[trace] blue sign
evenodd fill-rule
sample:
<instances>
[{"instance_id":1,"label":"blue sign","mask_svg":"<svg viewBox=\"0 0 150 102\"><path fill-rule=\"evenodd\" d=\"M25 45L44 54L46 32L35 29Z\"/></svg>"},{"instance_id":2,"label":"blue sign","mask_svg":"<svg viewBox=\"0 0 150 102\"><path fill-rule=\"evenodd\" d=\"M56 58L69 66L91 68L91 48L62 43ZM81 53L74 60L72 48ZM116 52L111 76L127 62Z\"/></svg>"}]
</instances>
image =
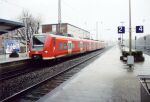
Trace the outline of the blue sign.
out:
<instances>
[{"instance_id":1,"label":"blue sign","mask_svg":"<svg viewBox=\"0 0 150 102\"><path fill-rule=\"evenodd\" d=\"M120 34L125 33L125 26L118 26L118 32L119 34L122 33Z\"/></svg>"},{"instance_id":2,"label":"blue sign","mask_svg":"<svg viewBox=\"0 0 150 102\"><path fill-rule=\"evenodd\" d=\"M142 26L136 26L136 33L143 33L144 31L144 27Z\"/></svg>"}]
</instances>

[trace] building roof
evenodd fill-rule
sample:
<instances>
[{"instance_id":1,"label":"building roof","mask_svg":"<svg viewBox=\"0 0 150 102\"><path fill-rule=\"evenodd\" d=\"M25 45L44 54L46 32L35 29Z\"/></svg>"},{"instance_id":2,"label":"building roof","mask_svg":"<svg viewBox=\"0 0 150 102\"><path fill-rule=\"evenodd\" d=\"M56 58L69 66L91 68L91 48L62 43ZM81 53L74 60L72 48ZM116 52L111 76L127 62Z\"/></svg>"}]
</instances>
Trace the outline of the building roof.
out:
<instances>
[{"instance_id":1,"label":"building roof","mask_svg":"<svg viewBox=\"0 0 150 102\"><path fill-rule=\"evenodd\" d=\"M60 23L63 25L69 25L82 30L87 32L90 33L90 32L86 30L76 26L69 23ZM46 25L59 25L57 24L43 24L43 26Z\"/></svg>"},{"instance_id":2,"label":"building roof","mask_svg":"<svg viewBox=\"0 0 150 102\"><path fill-rule=\"evenodd\" d=\"M12 31L18 29L22 27L24 27L23 23L11 21L10 20L0 19L0 35L5 33L9 33L7 32Z\"/></svg>"}]
</instances>

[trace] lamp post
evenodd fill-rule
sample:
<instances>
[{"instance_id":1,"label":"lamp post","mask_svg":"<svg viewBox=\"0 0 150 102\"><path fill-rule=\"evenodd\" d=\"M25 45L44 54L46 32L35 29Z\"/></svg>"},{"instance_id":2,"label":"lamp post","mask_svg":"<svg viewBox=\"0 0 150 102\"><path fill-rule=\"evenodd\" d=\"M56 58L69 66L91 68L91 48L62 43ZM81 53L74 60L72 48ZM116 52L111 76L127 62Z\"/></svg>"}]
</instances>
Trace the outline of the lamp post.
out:
<instances>
[{"instance_id":1,"label":"lamp post","mask_svg":"<svg viewBox=\"0 0 150 102\"><path fill-rule=\"evenodd\" d=\"M132 51L132 29L131 24L132 26L131 21L131 0L129 0L129 54L131 57Z\"/></svg>"},{"instance_id":2,"label":"lamp post","mask_svg":"<svg viewBox=\"0 0 150 102\"><path fill-rule=\"evenodd\" d=\"M129 0L129 56L127 56L127 65L130 67L132 67L134 63L134 57L132 55L132 30L131 17L131 0Z\"/></svg>"},{"instance_id":3,"label":"lamp post","mask_svg":"<svg viewBox=\"0 0 150 102\"><path fill-rule=\"evenodd\" d=\"M135 51L136 49L136 43L137 37L135 35Z\"/></svg>"},{"instance_id":4,"label":"lamp post","mask_svg":"<svg viewBox=\"0 0 150 102\"><path fill-rule=\"evenodd\" d=\"M122 35L121 40L121 44L122 52L124 48L122 47L124 47L123 42L123 34L123 33L119 35L121 36ZM123 24L122 25L123 27L124 22L123 21L119 23Z\"/></svg>"},{"instance_id":5,"label":"lamp post","mask_svg":"<svg viewBox=\"0 0 150 102\"><path fill-rule=\"evenodd\" d=\"M96 40L98 40L98 32L99 34L98 30L99 32L98 28L99 24L98 26L98 20L96 23Z\"/></svg>"},{"instance_id":6,"label":"lamp post","mask_svg":"<svg viewBox=\"0 0 150 102\"><path fill-rule=\"evenodd\" d=\"M62 33L61 30L61 0L58 0L58 33Z\"/></svg>"},{"instance_id":7,"label":"lamp post","mask_svg":"<svg viewBox=\"0 0 150 102\"><path fill-rule=\"evenodd\" d=\"M146 36L144 36L144 51L146 48Z\"/></svg>"}]
</instances>

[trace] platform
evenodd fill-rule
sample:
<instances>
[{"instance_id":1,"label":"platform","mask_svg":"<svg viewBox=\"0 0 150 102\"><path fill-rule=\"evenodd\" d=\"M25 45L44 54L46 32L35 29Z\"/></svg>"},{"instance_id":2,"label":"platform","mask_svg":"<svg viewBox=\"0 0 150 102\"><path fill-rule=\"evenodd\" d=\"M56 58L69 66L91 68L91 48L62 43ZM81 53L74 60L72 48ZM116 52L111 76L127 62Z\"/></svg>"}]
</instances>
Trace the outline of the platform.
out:
<instances>
[{"instance_id":1,"label":"platform","mask_svg":"<svg viewBox=\"0 0 150 102\"><path fill-rule=\"evenodd\" d=\"M120 57L121 53L118 46L115 46L108 51L103 54L99 58L75 75L48 94L41 98L38 102L141 102L140 88L140 84L137 75L150 75L150 63L149 65L150 60L150 56L144 54L145 58L145 62L141 63L135 63L134 68L130 68L124 63L120 61Z\"/></svg>"},{"instance_id":2,"label":"platform","mask_svg":"<svg viewBox=\"0 0 150 102\"><path fill-rule=\"evenodd\" d=\"M27 61L28 63L29 57L24 53L19 53L19 57L10 58L9 55L10 54L0 55L0 72L3 72L12 70L17 67L21 66L26 65Z\"/></svg>"},{"instance_id":3,"label":"platform","mask_svg":"<svg viewBox=\"0 0 150 102\"><path fill-rule=\"evenodd\" d=\"M29 59L29 58L26 53L19 53L19 57L14 58L10 58L9 55L10 54L6 54L0 55L0 64L11 62L23 60Z\"/></svg>"}]
</instances>

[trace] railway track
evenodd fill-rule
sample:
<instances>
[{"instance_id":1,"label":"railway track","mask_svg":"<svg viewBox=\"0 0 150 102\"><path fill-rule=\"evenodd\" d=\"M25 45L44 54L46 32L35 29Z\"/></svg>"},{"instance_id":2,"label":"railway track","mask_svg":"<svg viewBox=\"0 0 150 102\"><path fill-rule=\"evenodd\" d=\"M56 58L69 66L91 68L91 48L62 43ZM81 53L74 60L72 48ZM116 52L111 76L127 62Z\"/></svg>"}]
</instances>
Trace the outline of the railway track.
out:
<instances>
[{"instance_id":1,"label":"railway track","mask_svg":"<svg viewBox=\"0 0 150 102\"><path fill-rule=\"evenodd\" d=\"M15 77L26 73L30 71L31 71L31 69L23 68L19 68L21 69L17 69L10 71L4 72L0 74L0 81L7 80L7 79Z\"/></svg>"},{"instance_id":2,"label":"railway track","mask_svg":"<svg viewBox=\"0 0 150 102\"><path fill-rule=\"evenodd\" d=\"M62 60L57 61L57 62L52 60L50 61L43 61L45 62L41 61L40 63L35 61L31 61L28 63L27 64L29 65L25 65L23 66L18 68L18 67L12 70L9 70L9 67L8 70L9 71L1 72L0 75L0 81L6 80L11 78L16 77L23 74L33 71L37 70L44 67L49 67L49 65L53 65L53 66L63 62L63 61L65 61L73 59L71 58L64 58L64 59L62 62ZM44 64L45 65L42 64L43 62Z\"/></svg>"},{"instance_id":3,"label":"railway track","mask_svg":"<svg viewBox=\"0 0 150 102\"><path fill-rule=\"evenodd\" d=\"M62 83L67 80L73 75L82 69L84 67L80 68L76 67L84 63L85 63L91 59L101 54L107 50L108 49L103 49L103 50L95 52L92 53L92 54L85 56L79 60L71 60L72 62L69 61L64 64L69 65L68 67L63 70L60 71L48 77L43 80L39 81L39 82L32 85L18 92L13 94L8 97L6 97L0 101L3 102L23 102L28 101L26 102L34 101L38 100L40 98L44 95L46 94Z\"/></svg>"}]
</instances>

